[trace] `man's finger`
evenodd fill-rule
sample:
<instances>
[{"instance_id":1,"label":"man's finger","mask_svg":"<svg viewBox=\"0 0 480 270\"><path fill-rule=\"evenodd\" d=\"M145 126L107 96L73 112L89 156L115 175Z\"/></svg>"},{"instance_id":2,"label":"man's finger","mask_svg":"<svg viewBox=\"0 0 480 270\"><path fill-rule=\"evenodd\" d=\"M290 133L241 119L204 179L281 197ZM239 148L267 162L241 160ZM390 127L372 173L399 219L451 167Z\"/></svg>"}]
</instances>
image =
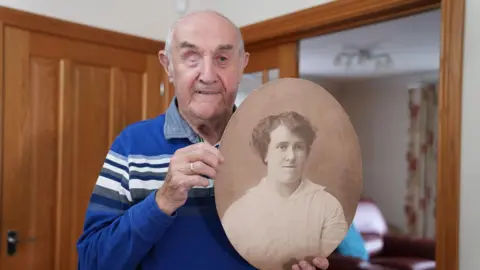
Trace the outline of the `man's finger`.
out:
<instances>
[{"instance_id":1,"label":"man's finger","mask_svg":"<svg viewBox=\"0 0 480 270\"><path fill-rule=\"evenodd\" d=\"M189 170L187 174L199 174L214 179L216 175L216 170L211 167L203 162L201 161L196 161L198 162L189 163L187 166L189 167L185 170Z\"/></svg>"},{"instance_id":2,"label":"man's finger","mask_svg":"<svg viewBox=\"0 0 480 270\"><path fill-rule=\"evenodd\" d=\"M192 187L197 186L207 187L209 184L209 183L208 179L199 175L190 175L192 176L188 176L185 186L187 189L191 189Z\"/></svg>"},{"instance_id":3,"label":"man's finger","mask_svg":"<svg viewBox=\"0 0 480 270\"><path fill-rule=\"evenodd\" d=\"M301 270L301 269L298 264L295 264L292 266L292 270Z\"/></svg>"},{"instance_id":4,"label":"man's finger","mask_svg":"<svg viewBox=\"0 0 480 270\"><path fill-rule=\"evenodd\" d=\"M206 150L210 152L218 158L223 162L224 159L223 156L219 150L219 149L214 146L211 145L211 144L205 142L201 143L195 144L195 148L193 149L202 150Z\"/></svg>"},{"instance_id":5,"label":"man's finger","mask_svg":"<svg viewBox=\"0 0 480 270\"><path fill-rule=\"evenodd\" d=\"M328 269L329 263L327 259L325 258L319 257L315 257L313 261L313 264L317 267L324 270Z\"/></svg>"},{"instance_id":6,"label":"man's finger","mask_svg":"<svg viewBox=\"0 0 480 270\"><path fill-rule=\"evenodd\" d=\"M191 152L186 155L186 161L190 163L194 162L199 161L203 162L213 168L216 169L219 164L221 161L219 157L211 152L211 151L204 149L198 149L196 150Z\"/></svg>"},{"instance_id":7,"label":"man's finger","mask_svg":"<svg viewBox=\"0 0 480 270\"><path fill-rule=\"evenodd\" d=\"M178 155L185 155L191 152L192 152L203 149L208 150L213 154L216 155L220 155L220 151L215 147L207 143L203 142L199 143L198 143L187 146L176 150L175 154Z\"/></svg>"},{"instance_id":8,"label":"man's finger","mask_svg":"<svg viewBox=\"0 0 480 270\"><path fill-rule=\"evenodd\" d=\"M299 264L302 270L312 270L312 269L314 270L313 266L309 263L308 263L305 261L300 261Z\"/></svg>"},{"instance_id":9,"label":"man's finger","mask_svg":"<svg viewBox=\"0 0 480 270\"><path fill-rule=\"evenodd\" d=\"M206 142L200 142L202 143L197 143L186 147L183 149L189 150L187 151L192 151L200 149L206 149L210 151L214 154L216 155L220 154L220 151L214 146Z\"/></svg>"}]
</instances>

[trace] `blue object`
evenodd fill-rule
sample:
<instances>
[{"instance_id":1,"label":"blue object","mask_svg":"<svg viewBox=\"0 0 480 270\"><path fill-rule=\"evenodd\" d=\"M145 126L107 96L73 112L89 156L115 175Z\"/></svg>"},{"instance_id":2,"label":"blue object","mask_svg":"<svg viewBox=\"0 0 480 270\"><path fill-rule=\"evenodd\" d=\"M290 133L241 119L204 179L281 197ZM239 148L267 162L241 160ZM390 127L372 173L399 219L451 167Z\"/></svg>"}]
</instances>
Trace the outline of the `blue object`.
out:
<instances>
[{"instance_id":1,"label":"blue object","mask_svg":"<svg viewBox=\"0 0 480 270\"><path fill-rule=\"evenodd\" d=\"M365 247L365 243L360 233L352 223L343 241L339 245L336 250L340 254L345 256L349 256L359 258L366 261L370 258Z\"/></svg>"}]
</instances>

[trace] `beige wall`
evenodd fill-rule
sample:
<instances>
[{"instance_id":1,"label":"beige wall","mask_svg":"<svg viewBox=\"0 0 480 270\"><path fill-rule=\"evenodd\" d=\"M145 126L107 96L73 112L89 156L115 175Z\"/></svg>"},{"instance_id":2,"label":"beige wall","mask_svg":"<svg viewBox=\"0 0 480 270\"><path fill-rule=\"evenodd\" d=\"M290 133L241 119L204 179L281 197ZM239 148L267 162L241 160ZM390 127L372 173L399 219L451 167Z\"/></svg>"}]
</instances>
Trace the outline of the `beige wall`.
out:
<instances>
[{"instance_id":1,"label":"beige wall","mask_svg":"<svg viewBox=\"0 0 480 270\"><path fill-rule=\"evenodd\" d=\"M480 190L480 174L478 168L480 160L477 156L480 151L480 126L478 121L480 114L480 91L477 86L480 69L480 53L476 51L480 46L480 32L477 27L480 23L480 0L466 0L467 5L466 12L465 56L464 71L462 137L463 142L461 171L462 175L461 192L460 252L461 270L475 269L480 262L480 245L478 245L480 222L480 213L477 206L480 200L477 194ZM169 26L177 16L175 12L174 0L137 0L133 1L119 0L80 0L0 0L0 5L9 6L86 24L157 39L164 40ZM329 0L259 0L190 0L190 9L207 8L213 8L223 13L240 26L252 23L319 4L329 2Z\"/></svg>"}]
</instances>

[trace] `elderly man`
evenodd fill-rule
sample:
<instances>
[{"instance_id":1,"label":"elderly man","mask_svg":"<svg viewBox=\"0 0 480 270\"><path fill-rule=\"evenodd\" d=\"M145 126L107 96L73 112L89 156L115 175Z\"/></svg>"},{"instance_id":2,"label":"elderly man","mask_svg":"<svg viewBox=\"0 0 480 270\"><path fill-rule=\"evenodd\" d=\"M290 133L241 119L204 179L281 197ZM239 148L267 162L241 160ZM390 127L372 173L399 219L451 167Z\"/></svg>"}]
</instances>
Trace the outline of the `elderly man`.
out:
<instances>
[{"instance_id":1,"label":"elderly man","mask_svg":"<svg viewBox=\"0 0 480 270\"><path fill-rule=\"evenodd\" d=\"M217 166L223 162L223 157L216 147L233 112L237 91L244 68L248 64L249 55L244 50L240 31L228 19L217 13L209 11L191 13L181 19L173 26L164 50L159 53L159 58L175 87L175 97L166 113L155 118L130 125L119 134L111 146L91 197L86 215L84 231L78 242L79 270L120 269L222 269L254 269L231 246L223 230L217 215L210 179L215 179ZM292 269L327 269L328 261L324 258L316 258L309 262L301 261L294 265Z\"/></svg>"}]
</instances>

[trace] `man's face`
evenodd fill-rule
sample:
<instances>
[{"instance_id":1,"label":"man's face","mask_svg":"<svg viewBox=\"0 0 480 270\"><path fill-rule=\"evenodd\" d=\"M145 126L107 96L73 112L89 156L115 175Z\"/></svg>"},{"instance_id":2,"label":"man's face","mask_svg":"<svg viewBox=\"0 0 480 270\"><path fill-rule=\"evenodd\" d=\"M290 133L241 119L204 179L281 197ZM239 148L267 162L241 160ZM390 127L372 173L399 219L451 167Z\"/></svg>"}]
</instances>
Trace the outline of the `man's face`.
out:
<instances>
[{"instance_id":1,"label":"man's face","mask_svg":"<svg viewBox=\"0 0 480 270\"><path fill-rule=\"evenodd\" d=\"M208 13L193 14L179 22L174 32L171 49L172 53L171 64L167 58L160 56L161 61L167 69L175 88L177 98L181 112L204 120L213 119L232 109L244 68L248 62L248 54L241 53L239 47L239 37L234 26L216 14ZM168 71L169 64L171 65Z\"/></svg>"}]
</instances>

